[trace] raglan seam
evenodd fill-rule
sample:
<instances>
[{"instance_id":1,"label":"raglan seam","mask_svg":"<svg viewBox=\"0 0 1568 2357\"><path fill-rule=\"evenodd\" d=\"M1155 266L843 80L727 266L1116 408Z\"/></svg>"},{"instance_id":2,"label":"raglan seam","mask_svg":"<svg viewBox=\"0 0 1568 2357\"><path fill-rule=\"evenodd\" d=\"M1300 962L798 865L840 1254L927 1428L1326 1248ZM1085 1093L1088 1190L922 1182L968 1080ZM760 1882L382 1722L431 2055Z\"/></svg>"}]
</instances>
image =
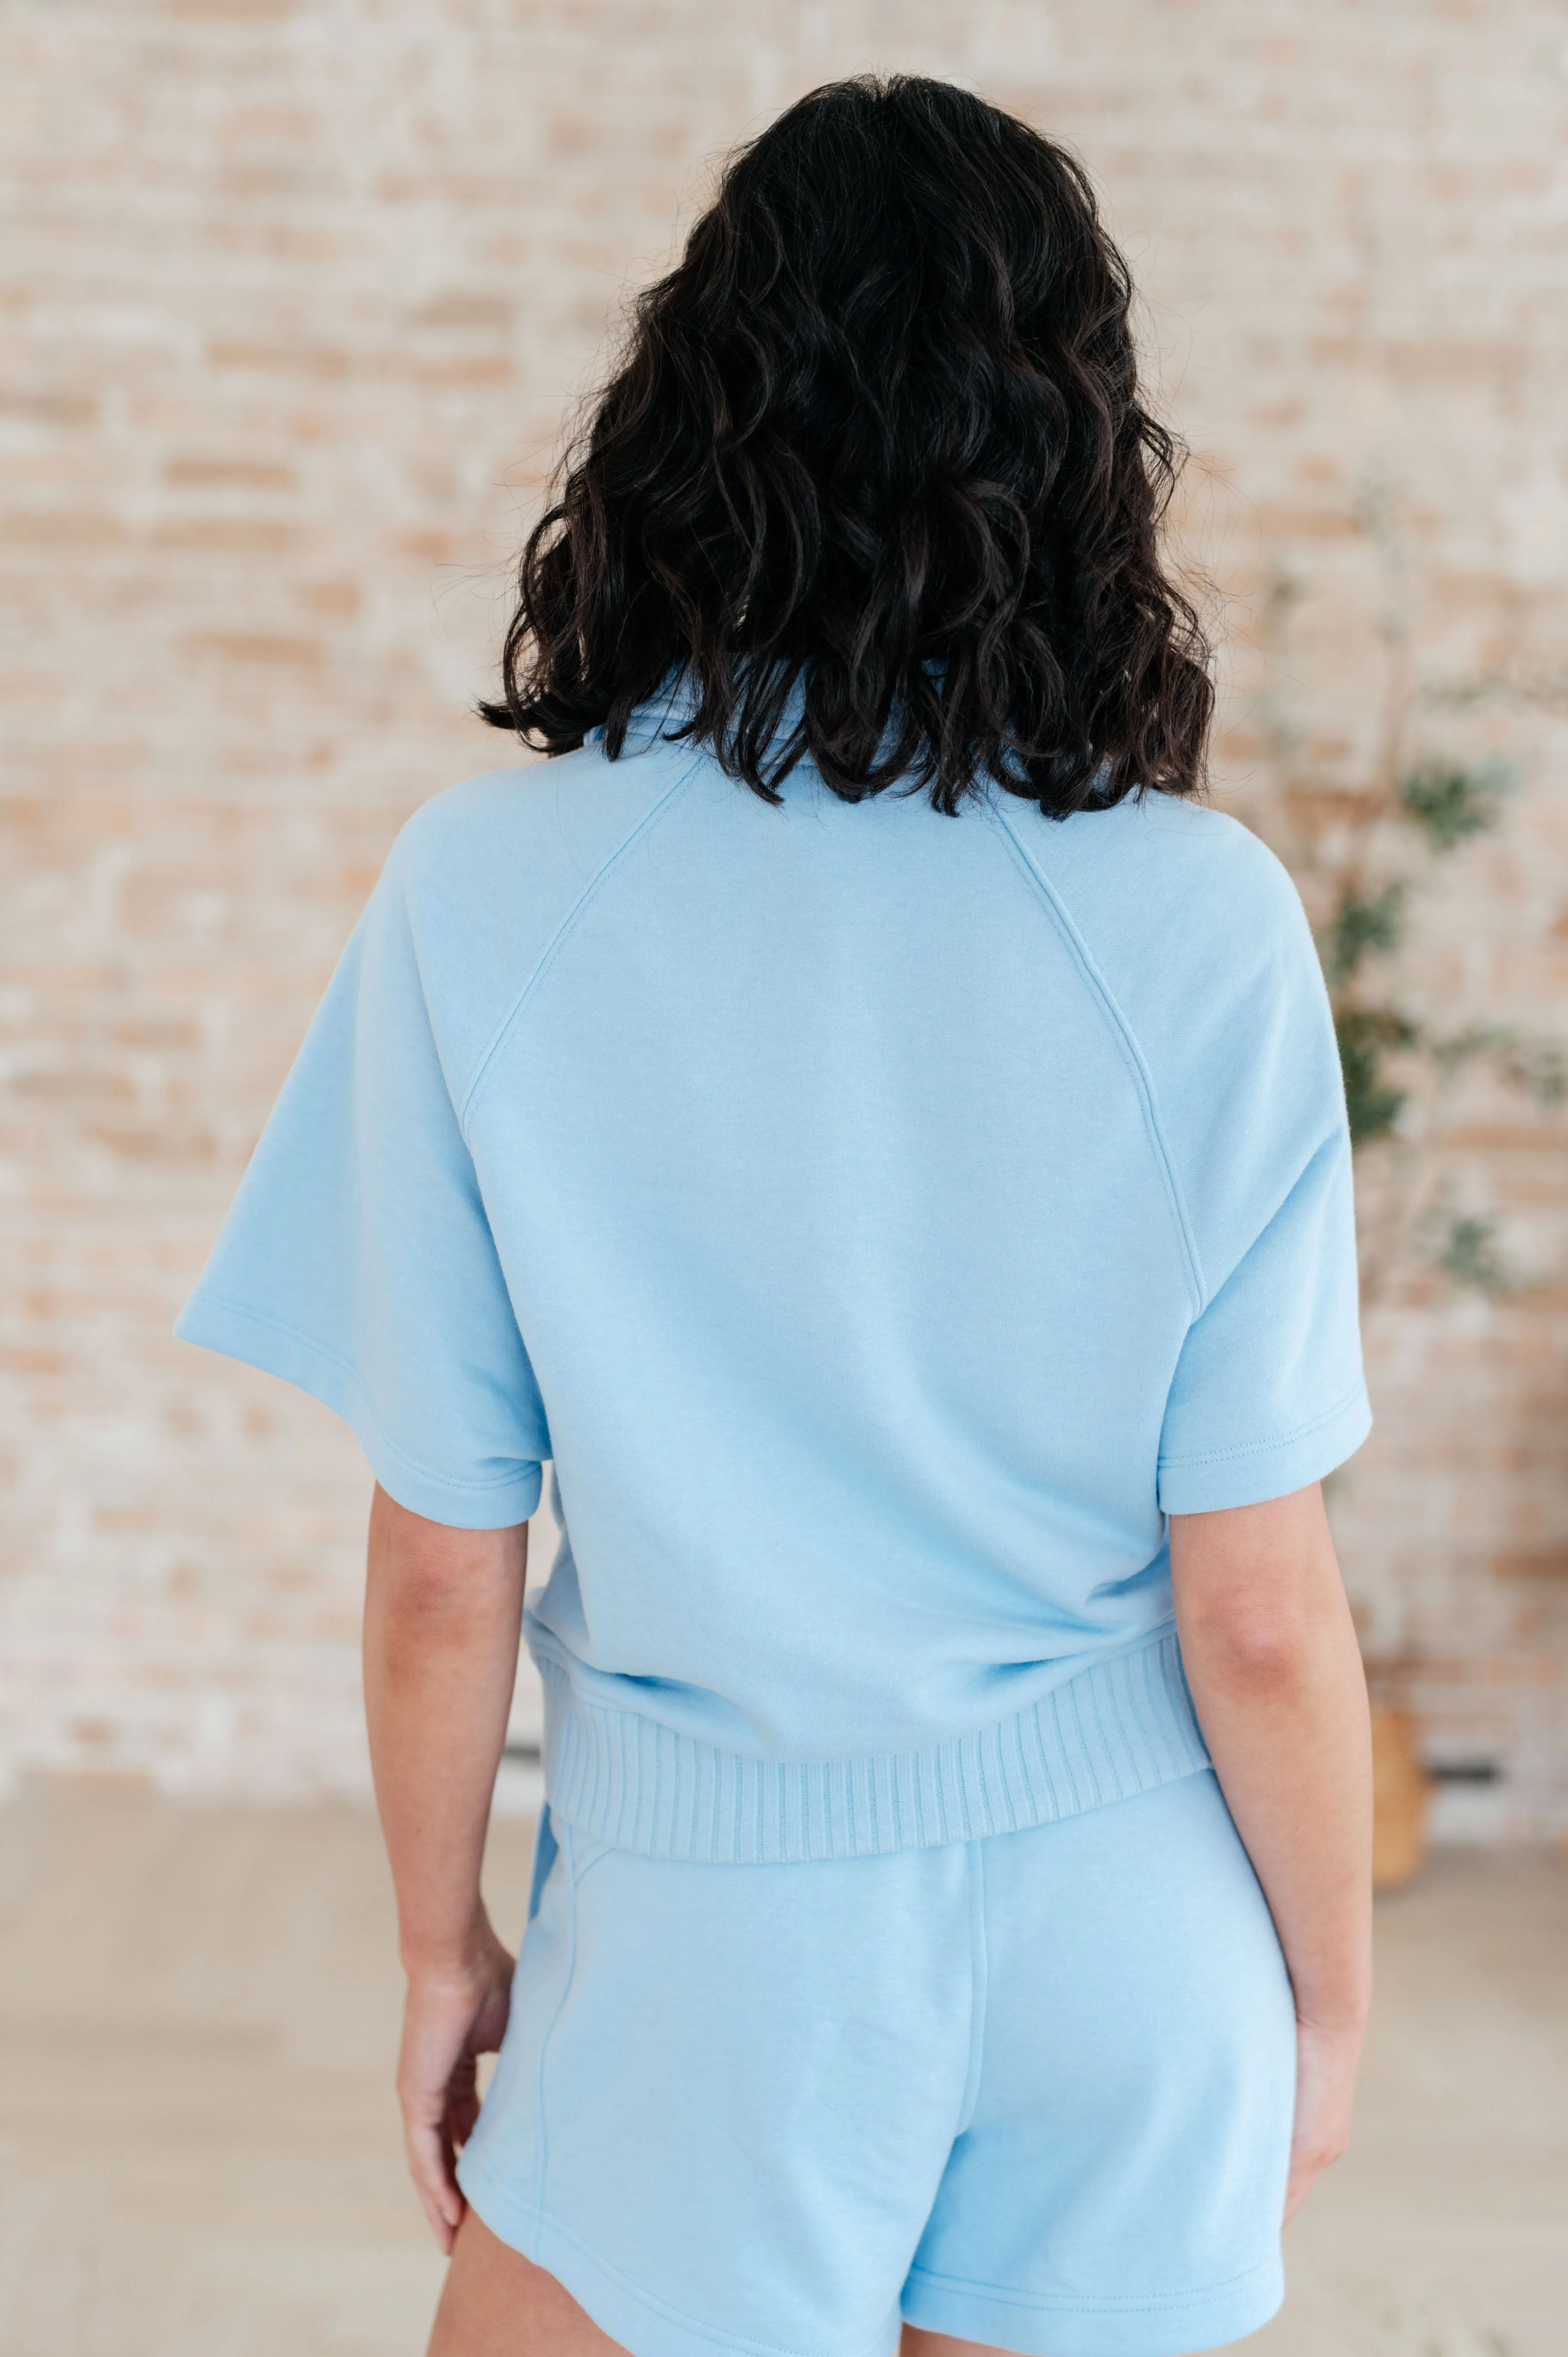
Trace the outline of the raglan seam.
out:
<instances>
[{"instance_id":1,"label":"raglan seam","mask_svg":"<svg viewBox=\"0 0 1568 2357\"><path fill-rule=\"evenodd\" d=\"M1004 812L993 802L986 806L1039 896L1112 1031L1137 1089L1145 1128L1161 1174L1182 1249L1197 1318L1208 1306L1208 1297L1190 1211L1160 1113L1158 1093L1152 1072L1131 1024L1098 965L1058 889L1038 866Z\"/></svg>"},{"instance_id":2,"label":"raglan seam","mask_svg":"<svg viewBox=\"0 0 1568 2357\"><path fill-rule=\"evenodd\" d=\"M626 860L693 777L703 758L699 750L603 859L556 926L548 942L504 1011L483 1050L457 1105L458 1126L465 1142L472 1151L470 1127L476 1102L505 1041L528 1002L563 951L577 923L619 865Z\"/></svg>"}]
</instances>

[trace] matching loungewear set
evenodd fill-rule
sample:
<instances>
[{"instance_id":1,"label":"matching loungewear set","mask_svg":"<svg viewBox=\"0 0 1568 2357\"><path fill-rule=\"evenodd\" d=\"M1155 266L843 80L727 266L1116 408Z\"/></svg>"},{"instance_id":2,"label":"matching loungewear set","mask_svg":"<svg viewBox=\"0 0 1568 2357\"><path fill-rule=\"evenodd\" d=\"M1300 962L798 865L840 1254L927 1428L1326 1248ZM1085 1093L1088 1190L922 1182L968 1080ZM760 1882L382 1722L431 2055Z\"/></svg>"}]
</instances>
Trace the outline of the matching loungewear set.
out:
<instances>
[{"instance_id":1,"label":"matching loungewear set","mask_svg":"<svg viewBox=\"0 0 1568 2357\"><path fill-rule=\"evenodd\" d=\"M550 2270L633 2357L887 2357L901 2320L1041 2357L1172 2357L1249 2333L1275 2310L1294 2081L1292 1993L1267 1908L1209 1767L1175 1640L1165 1516L1273 1499L1327 1474L1364 1438L1348 1134L1325 985L1297 894L1273 854L1230 817L1157 795L1058 822L996 787L950 818L916 791L845 804L802 766L771 807L679 737L679 705L654 705L614 762L599 744L439 795L405 826L328 989L178 1331L309 1390L346 1417L391 1496L440 1523L499 1528L533 1514L548 1462L563 1538L524 1621L546 1694L546 1808L506 2043L459 2180L493 2232Z\"/></svg>"}]
</instances>

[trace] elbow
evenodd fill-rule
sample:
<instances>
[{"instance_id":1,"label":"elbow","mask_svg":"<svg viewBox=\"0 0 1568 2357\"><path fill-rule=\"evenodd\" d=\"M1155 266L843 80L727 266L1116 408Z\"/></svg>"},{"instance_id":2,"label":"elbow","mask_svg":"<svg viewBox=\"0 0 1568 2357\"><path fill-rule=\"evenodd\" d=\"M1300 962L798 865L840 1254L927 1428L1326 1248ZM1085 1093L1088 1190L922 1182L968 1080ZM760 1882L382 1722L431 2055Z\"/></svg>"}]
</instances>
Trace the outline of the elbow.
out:
<instances>
[{"instance_id":1,"label":"elbow","mask_svg":"<svg viewBox=\"0 0 1568 2357\"><path fill-rule=\"evenodd\" d=\"M424 1641L461 1625L473 1614L476 1599L471 1584L448 1564L416 1560L397 1565L383 1582L384 1604L388 1619Z\"/></svg>"},{"instance_id":2,"label":"elbow","mask_svg":"<svg viewBox=\"0 0 1568 2357\"><path fill-rule=\"evenodd\" d=\"M1295 1616L1251 1612L1205 1618L1184 1633L1184 1651L1199 1664L1206 1682L1220 1682L1228 1690L1262 1696L1288 1691L1310 1675L1316 1652L1313 1629Z\"/></svg>"},{"instance_id":3,"label":"elbow","mask_svg":"<svg viewBox=\"0 0 1568 2357\"><path fill-rule=\"evenodd\" d=\"M373 1626L381 1641L393 1649L405 1648L416 1653L467 1647L504 1622L509 1626L521 1615L525 1560L521 1549L490 1545L411 1547L371 1559L367 1592L367 1627Z\"/></svg>"},{"instance_id":4,"label":"elbow","mask_svg":"<svg viewBox=\"0 0 1568 2357\"><path fill-rule=\"evenodd\" d=\"M1192 1676L1241 1698L1283 1701L1348 1663L1357 1648L1349 1609L1316 1488L1269 1504L1173 1520L1171 1557L1173 1593L1182 1649Z\"/></svg>"}]
</instances>

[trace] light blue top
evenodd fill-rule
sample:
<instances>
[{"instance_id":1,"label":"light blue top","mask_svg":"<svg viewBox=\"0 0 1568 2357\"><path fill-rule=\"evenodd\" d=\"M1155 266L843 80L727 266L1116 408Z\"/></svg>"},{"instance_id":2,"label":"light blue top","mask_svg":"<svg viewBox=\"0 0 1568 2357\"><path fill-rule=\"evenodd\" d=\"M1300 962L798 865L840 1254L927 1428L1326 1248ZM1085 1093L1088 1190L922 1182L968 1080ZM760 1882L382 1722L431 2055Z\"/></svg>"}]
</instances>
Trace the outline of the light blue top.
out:
<instances>
[{"instance_id":1,"label":"light blue top","mask_svg":"<svg viewBox=\"0 0 1568 2357\"><path fill-rule=\"evenodd\" d=\"M615 763L599 748L474 780L425 805L403 830L326 995L178 1332L302 1384L348 1418L383 1488L420 1515L473 1528L529 1516L553 1459L567 1536L526 1620L547 1689L546 1777L556 1813L649 1855L742 1859L867 1853L1030 1824L1187 1773L1204 1760L1173 1636L1165 1515L1266 1501L1326 1474L1369 1428L1359 1360L1348 1135L1326 991L1297 894L1273 855L1230 817L1159 796L1058 823L1000 790L952 819L908 793L846 806L800 770L772 808L649 719Z\"/></svg>"}]
</instances>

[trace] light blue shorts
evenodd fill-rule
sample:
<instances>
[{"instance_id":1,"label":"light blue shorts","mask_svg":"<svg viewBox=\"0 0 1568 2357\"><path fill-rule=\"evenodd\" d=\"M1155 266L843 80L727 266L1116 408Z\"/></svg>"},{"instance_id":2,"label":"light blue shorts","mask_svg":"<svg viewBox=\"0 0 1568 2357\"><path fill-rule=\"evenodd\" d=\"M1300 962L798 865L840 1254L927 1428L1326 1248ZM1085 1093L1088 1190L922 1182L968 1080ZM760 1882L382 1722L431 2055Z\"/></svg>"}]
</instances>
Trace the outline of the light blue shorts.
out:
<instances>
[{"instance_id":1,"label":"light blue shorts","mask_svg":"<svg viewBox=\"0 0 1568 2357\"><path fill-rule=\"evenodd\" d=\"M767 2357L886 2357L901 2321L1042 2357L1168 2357L1232 2341L1265 2322L1283 2297L1279 2235L1294 2091L1292 1991L1267 1908L1211 1772L1036 1829L863 1859L746 1866L650 1860L544 1824L507 2038L459 2181L489 2229L557 2277L602 2329L639 2357L707 2357L725 2348Z\"/></svg>"}]
</instances>

